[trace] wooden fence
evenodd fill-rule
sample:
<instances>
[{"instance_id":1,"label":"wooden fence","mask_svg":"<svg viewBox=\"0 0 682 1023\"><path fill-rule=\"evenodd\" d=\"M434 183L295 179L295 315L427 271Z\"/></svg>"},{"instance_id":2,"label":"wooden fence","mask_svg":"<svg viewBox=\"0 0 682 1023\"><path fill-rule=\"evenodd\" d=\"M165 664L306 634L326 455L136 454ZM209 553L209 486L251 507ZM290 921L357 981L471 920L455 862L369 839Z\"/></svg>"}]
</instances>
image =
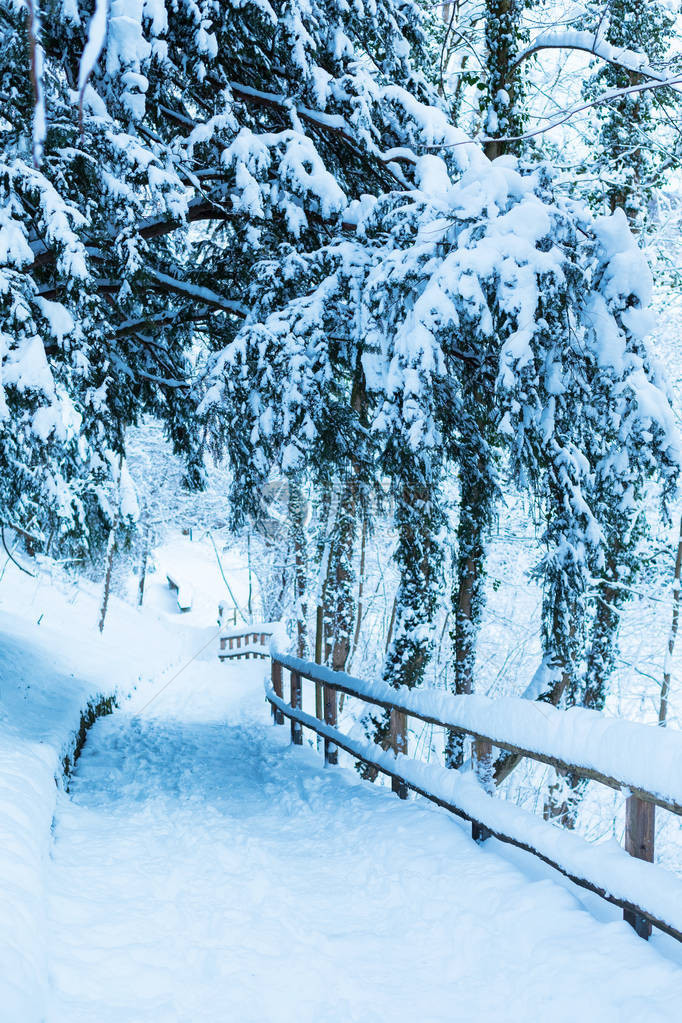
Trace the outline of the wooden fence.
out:
<instances>
[{"instance_id":1,"label":"wooden fence","mask_svg":"<svg viewBox=\"0 0 682 1023\"><path fill-rule=\"evenodd\" d=\"M258 658L267 659L270 655L270 642L272 634L272 626L268 624L252 624L237 628L231 628L219 637L219 660L223 660Z\"/></svg>"},{"instance_id":2,"label":"wooden fence","mask_svg":"<svg viewBox=\"0 0 682 1023\"><path fill-rule=\"evenodd\" d=\"M271 658L271 686L266 693L276 725L290 719L292 743L301 745L303 726L323 737L325 764L337 764L337 747L392 779L392 790L405 799L409 789L471 823L473 837L480 842L491 836L533 854L577 884L622 908L624 918L642 938L650 937L652 924L682 942L682 884L676 876L653 865L656 806L682 816L682 798L674 791L678 778L671 778L672 791L662 792L633 784L632 779L621 780L591 763L570 761L557 754L524 746L513 736L506 740L498 728L473 730L470 721L420 710L404 691L371 684L276 651ZM609 869L615 858L598 845L591 845L573 832L567 832L496 797L493 770L495 747L625 792L626 798L625 850L634 861L621 854L614 872L621 879L613 884ZM450 780L440 785L429 784L428 765L407 757L407 716L472 737L472 764L482 788L476 785L474 797L460 784L465 781L459 772L436 769ZM337 730L337 693L344 693L390 712L390 749L356 740ZM302 679L313 681L318 689L317 717L302 710ZM524 818L524 827L506 827L504 822L514 821L513 814ZM283 670L290 672L288 701L284 699ZM665 880L665 898L656 886L662 874ZM319 698L319 686L325 691L322 702ZM451 794L461 789L464 799ZM633 724L634 730L647 727Z\"/></svg>"}]
</instances>

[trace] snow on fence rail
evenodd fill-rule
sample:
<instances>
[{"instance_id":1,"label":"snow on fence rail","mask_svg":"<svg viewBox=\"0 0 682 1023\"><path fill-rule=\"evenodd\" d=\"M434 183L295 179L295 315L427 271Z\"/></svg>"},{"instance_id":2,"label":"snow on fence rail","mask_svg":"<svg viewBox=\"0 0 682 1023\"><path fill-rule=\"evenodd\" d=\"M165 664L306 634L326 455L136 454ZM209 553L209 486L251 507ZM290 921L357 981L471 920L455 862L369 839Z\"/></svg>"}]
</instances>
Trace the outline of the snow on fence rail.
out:
<instances>
[{"instance_id":1,"label":"snow on fence rail","mask_svg":"<svg viewBox=\"0 0 682 1023\"><path fill-rule=\"evenodd\" d=\"M219 655L220 660L259 658L268 659L272 634L276 623L261 623L226 629L220 634Z\"/></svg>"},{"instance_id":2,"label":"snow on fence rail","mask_svg":"<svg viewBox=\"0 0 682 1023\"><path fill-rule=\"evenodd\" d=\"M682 880L654 863L655 806L682 816L682 734L612 718L580 707L566 711L518 698L493 699L472 695L457 696L433 691L395 689L382 682L371 683L280 652L274 639L271 648L271 685L265 689L276 724L291 720L292 743L301 744L304 725L324 738L326 764L336 764L338 747L392 778L393 789L403 798L412 790L472 823L473 836L479 840L492 836L530 852L578 884L623 909L625 918L642 937L648 938L654 925L682 942ZM573 832L563 830L494 795L493 746L623 791L626 796L625 850L612 843L593 845ZM472 737L476 778L407 757L407 715ZM390 750L352 738L336 729L336 694L341 692L390 711ZM324 721L302 711L302 682L304 678L324 687ZM283 668L290 671L290 698L287 704L283 695Z\"/></svg>"}]
</instances>

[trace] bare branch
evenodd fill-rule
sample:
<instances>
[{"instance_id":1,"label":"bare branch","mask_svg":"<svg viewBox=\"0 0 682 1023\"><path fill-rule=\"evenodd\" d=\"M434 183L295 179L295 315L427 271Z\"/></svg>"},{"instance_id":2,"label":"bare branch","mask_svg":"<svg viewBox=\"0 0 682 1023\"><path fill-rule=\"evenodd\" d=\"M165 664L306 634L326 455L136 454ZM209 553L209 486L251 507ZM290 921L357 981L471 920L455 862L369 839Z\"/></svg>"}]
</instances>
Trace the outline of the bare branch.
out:
<instances>
[{"instance_id":1,"label":"bare branch","mask_svg":"<svg viewBox=\"0 0 682 1023\"><path fill-rule=\"evenodd\" d=\"M514 142L523 141L543 134L569 121L573 116L586 110L606 104L627 95L676 86L682 86L682 73L662 81L651 81L636 85L607 91L591 101L584 102L566 110L561 115L546 126L516 136L494 137L480 136L451 144L425 147L425 151L441 151L445 149L453 149L465 145L475 144L480 146L492 141L505 142Z\"/></svg>"}]
</instances>

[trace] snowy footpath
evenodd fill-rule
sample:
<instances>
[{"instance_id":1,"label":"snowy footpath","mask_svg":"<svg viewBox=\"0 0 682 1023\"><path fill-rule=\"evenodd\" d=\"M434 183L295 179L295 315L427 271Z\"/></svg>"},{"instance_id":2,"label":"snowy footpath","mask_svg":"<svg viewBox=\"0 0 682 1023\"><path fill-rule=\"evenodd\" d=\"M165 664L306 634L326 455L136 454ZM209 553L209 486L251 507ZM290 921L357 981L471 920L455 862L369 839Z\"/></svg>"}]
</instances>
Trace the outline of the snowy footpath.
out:
<instances>
[{"instance_id":1,"label":"snowy footpath","mask_svg":"<svg viewBox=\"0 0 682 1023\"><path fill-rule=\"evenodd\" d=\"M361 782L349 767L325 769L315 749L290 747L287 727L273 728L263 694L264 662L218 663L214 628L177 613L159 574L155 606L141 611L114 599L103 636L96 631L99 589L48 578L31 579L7 567L0 589L0 1023L440 1023L488 1018L500 1021L678 1021L682 1002L682 948L661 934L646 945L620 920L617 912L533 861L492 841L478 848L464 825L424 801L399 802L387 789ZM120 709L95 722L66 791L62 781L62 757L71 752L82 710L93 697L118 690Z\"/></svg>"},{"instance_id":2,"label":"snowy footpath","mask_svg":"<svg viewBox=\"0 0 682 1023\"><path fill-rule=\"evenodd\" d=\"M206 1023L210 1021L327 1023L493 1019L504 1021L556 1020L678 1020L682 1003L682 969L655 947L640 941L608 908L598 920L574 890L507 853L494 841L479 849L459 822L422 802L401 803L387 790L360 782L350 769L324 769L314 749L289 747L288 729L271 726L262 691L263 663L197 661L149 704L149 688L93 727L68 792L58 795L48 879L49 1023Z\"/></svg>"}]
</instances>

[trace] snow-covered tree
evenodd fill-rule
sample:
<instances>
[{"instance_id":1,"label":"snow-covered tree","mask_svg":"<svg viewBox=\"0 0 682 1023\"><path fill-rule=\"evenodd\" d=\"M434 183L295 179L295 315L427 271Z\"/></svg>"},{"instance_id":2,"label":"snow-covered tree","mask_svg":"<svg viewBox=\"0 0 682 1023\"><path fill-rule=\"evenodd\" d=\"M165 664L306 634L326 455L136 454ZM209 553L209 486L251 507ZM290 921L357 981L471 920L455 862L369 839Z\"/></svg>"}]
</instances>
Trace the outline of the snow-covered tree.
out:
<instances>
[{"instance_id":1,"label":"snow-covered tree","mask_svg":"<svg viewBox=\"0 0 682 1023\"><path fill-rule=\"evenodd\" d=\"M0 166L3 194L3 244L0 248L3 312L3 389L4 421L2 506L5 519L22 522L45 534L53 530L87 533L96 523L84 506L94 504L108 467L124 450L125 429L146 408L163 413L178 443L190 451L193 431L188 431L182 336L169 348L142 333L138 322L144 241L140 226L150 211L178 214L186 209L185 185L173 168L168 146L151 144L137 130L144 113L145 66L152 63L152 43L143 37L141 13L136 27L121 4L114 4L107 20L105 4L97 3L94 15L85 5L54 3L3 3L0 12L0 40L9 59L2 63L3 125ZM26 58L27 35L30 70Z\"/></svg>"},{"instance_id":2,"label":"snow-covered tree","mask_svg":"<svg viewBox=\"0 0 682 1023\"><path fill-rule=\"evenodd\" d=\"M646 348L642 268L618 214L595 222L583 206L560 198L549 171L506 155L492 162L453 124L437 91L428 13L418 3L383 0L371 4L301 0L220 2L209 0L17 3L0 0L1 41L12 58L0 77L4 100L0 174L4 195L0 240L4 404L2 514L16 525L82 531L99 516L106 533L106 472L124 458L126 429L148 411L162 420L194 483L202 483L206 446L226 453L232 472L231 500L234 522L261 515L264 492L274 472L291 483L293 544L300 531L301 488L335 495L324 583L332 664L346 664L354 620L353 552L367 507L390 496L398 539L399 590L385 676L412 685L423 679L442 582L444 478L456 477L459 496L454 622L456 689L473 688L476 639L482 609L486 538L506 475L531 495L543 527L545 695L580 697L584 623L599 620L594 585L615 588L608 550L621 566L639 535L643 496L651 477L670 487L678 457L664 393ZM492 157L522 125L521 3L491 0L485 7L487 74L482 101ZM299 558L296 593L302 637L306 573ZM592 645L592 662L609 660L601 639Z\"/></svg>"},{"instance_id":3,"label":"snow-covered tree","mask_svg":"<svg viewBox=\"0 0 682 1023\"><path fill-rule=\"evenodd\" d=\"M385 0L371 7L290 2L271 5L120 0L91 4L53 0L26 4L9 0L1 5L3 125L4 244L0 249L6 334L6 408L18 423L7 430L6 517L30 520L32 499L48 519L60 508L60 518L82 529L79 494L93 491L92 476L113 452L122 453L125 428L145 409L162 417L177 449L185 452L192 481L200 483L203 431L195 416L197 393L190 387L196 367L187 360L198 336L208 351L222 351L243 319L254 263L288 245L306 250L328 235L354 198L401 179L404 154L395 146L411 132L410 104L426 95L426 85L411 57L427 50L418 6ZM51 461L40 447L48 437L63 453ZM422 123L415 130L428 143L440 140ZM201 232L186 225L199 222L217 225Z\"/></svg>"},{"instance_id":4,"label":"snow-covered tree","mask_svg":"<svg viewBox=\"0 0 682 1023\"><path fill-rule=\"evenodd\" d=\"M675 89L627 92L628 88L646 82L647 72L665 76L669 71L675 34L675 6L665 1L656 0L643 4L630 0L608 0L608 2L589 3L584 23L594 35L595 49L612 57L611 61L598 60L584 86L584 94L589 99L609 91L626 90L623 94L596 108L597 132L596 145L590 148L584 172L595 182L590 190L594 204L611 212L622 207L634 229L642 229L651 218L650 203L671 169L679 165L679 135L674 125L679 118L679 98Z\"/></svg>"},{"instance_id":5,"label":"snow-covered tree","mask_svg":"<svg viewBox=\"0 0 682 1023\"><path fill-rule=\"evenodd\" d=\"M367 202L352 242L334 243L305 257L295 256L303 292L246 324L225 357L238 360L224 391L228 398L237 385L240 397L235 412L263 460L261 473L275 460L305 465L315 471L361 457L369 481L392 480L398 533L408 538L409 558L398 544L405 598L388 663L391 677L418 680L427 648L438 557L439 487L444 470L455 469L460 479L461 557L476 559L479 581L485 566L481 524L490 524L502 467L532 495L544 526L544 554L538 567L545 587L544 634L547 696L557 701L568 688L571 699L580 699L583 635L592 607L592 582L622 521L626 491L637 519L643 513L640 499L650 477L661 476L665 491L674 477L680 453L665 394L646 351L646 273L621 213L594 222L586 208L558 198L545 168L523 174L512 158L490 164L483 155L470 154L463 173L434 156L422 157L416 167L416 188ZM476 605L456 608L461 632L474 647L482 590L474 587ZM296 370L282 402L273 381L286 358ZM352 366L364 367L362 420L353 401ZM477 550L466 547L466 522L477 526ZM471 680L473 648L459 676ZM420 571L422 551L429 549L429 571ZM339 349L323 341L339 337ZM417 606L427 619L415 620Z\"/></svg>"}]
</instances>

